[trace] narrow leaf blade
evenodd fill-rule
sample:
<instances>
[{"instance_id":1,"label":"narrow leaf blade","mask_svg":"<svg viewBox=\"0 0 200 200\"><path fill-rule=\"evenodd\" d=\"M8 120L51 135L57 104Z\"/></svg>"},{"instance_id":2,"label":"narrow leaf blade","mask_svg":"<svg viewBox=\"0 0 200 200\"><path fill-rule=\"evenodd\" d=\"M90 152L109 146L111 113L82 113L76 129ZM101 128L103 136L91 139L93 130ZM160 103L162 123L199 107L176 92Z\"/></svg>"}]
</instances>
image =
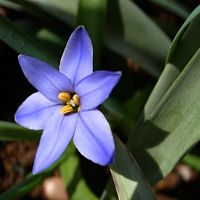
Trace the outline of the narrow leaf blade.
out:
<instances>
[{"instance_id":1,"label":"narrow leaf blade","mask_svg":"<svg viewBox=\"0 0 200 200\"><path fill-rule=\"evenodd\" d=\"M115 161L114 165L111 166L111 174L112 174L116 189L120 200L146 200L146 199L150 200L154 200L156 199L152 191L150 186L143 175L141 170L129 151L128 150L124 144L117 138L116 139L116 154ZM122 164L119 163L124 163Z\"/></svg>"},{"instance_id":2,"label":"narrow leaf blade","mask_svg":"<svg viewBox=\"0 0 200 200\"><path fill-rule=\"evenodd\" d=\"M20 30L15 26L9 20L4 17L0 16L0 39L4 41L5 43L18 52L23 54L30 55L34 57L38 58L45 61L54 66L57 66L58 62L58 59L47 49L41 45L35 40Z\"/></svg>"},{"instance_id":3,"label":"narrow leaf blade","mask_svg":"<svg viewBox=\"0 0 200 200\"><path fill-rule=\"evenodd\" d=\"M171 63L175 65L179 70L182 70L199 48L200 46L200 41L199 36L200 32L199 28L200 18L200 6L198 6L190 15L186 20L176 35L169 50L168 57L167 55L166 63Z\"/></svg>"}]
</instances>

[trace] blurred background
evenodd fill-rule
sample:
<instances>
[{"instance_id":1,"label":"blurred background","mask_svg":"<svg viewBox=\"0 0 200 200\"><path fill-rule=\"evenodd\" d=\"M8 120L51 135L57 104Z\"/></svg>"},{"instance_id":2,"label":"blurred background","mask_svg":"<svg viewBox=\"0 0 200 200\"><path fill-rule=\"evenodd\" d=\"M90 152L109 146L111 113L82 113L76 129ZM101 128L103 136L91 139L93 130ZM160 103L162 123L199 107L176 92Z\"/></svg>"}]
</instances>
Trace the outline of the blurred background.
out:
<instances>
[{"instance_id":1,"label":"blurred background","mask_svg":"<svg viewBox=\"0 0 200 200\"><path fill-rule=\"evenodd\" d=\"M91 1L65 0L56 1L50 0L0 0L0 98L0 120L14 122L14 114L20 104L36 90L28 83L21 70L17 58L19 52L39 58L57 67L62 53L69 36L77 25L83 24L89 33L94 44L94 64L95 70L101 69L119 71L123 72L122 80L112 93L112 97L101 107L111 125L113 130L126 143L129 134L134 128L138 117L150 93L165 65L165 61L171 42L185 20L194 8L199 5L200 0L168 0L145 0L125 1L105 0L99 1L95 0ZM77 183L83 179L86 190L91 190L96 197L100 197L104 189L110 175L109 169L95 165L75 152L76 157L72 159L72 164L80 166L72 172L75 178L68 187L61 177L62 172L58 169L51 172L49 177L35 184L34 189L29 189L21 199L33 199L66 200L69 193L77 196L70 199L86 199L76 194ZM159 200L192 199L200 199L200 181L199 172L200 168L199 143L193 150L194 156L189 156L182 160L167 177L153 187ZM37 141L0 141L0 192L3 193L14 185L22 182L27 175L31 171L34 157L37 147ZM123 121L120 109L126 109L127 120ZM67 164L62 170L69 172L72 168Z\"/></svg>"}]
</instances>

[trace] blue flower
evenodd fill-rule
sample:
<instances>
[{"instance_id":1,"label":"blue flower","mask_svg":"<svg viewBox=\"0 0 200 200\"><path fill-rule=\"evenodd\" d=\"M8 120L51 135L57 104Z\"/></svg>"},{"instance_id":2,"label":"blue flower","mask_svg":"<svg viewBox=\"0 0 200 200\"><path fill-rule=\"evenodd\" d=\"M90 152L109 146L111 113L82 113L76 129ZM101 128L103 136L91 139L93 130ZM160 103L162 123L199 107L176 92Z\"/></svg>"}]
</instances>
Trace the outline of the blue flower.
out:
<instances>
[{"instance_id":1,"label":"blue flower","mask_svg":"<svg viewBox=\"0 0 200 200\"><path fill-rule=\"evenodd\" d=\"M66 148L72 138L79 152L88 159L100 165L104 166L112 163L115 149L114 142L110 127L104 116L97 108L109 95L121 77L121 72L99 71L93 72L93 51L91 41L84 27L80 26L73 32L68 41L60 61L59 71L44 62L26 55L19 55L19 62L24 74L29 81L38 91L27 98L18 109L15 115L15 119L17 123L27 128L37 130L44 129L34 161L33 172L35 174L47 168L60 157Z\"/></svg>"}]
</instances>

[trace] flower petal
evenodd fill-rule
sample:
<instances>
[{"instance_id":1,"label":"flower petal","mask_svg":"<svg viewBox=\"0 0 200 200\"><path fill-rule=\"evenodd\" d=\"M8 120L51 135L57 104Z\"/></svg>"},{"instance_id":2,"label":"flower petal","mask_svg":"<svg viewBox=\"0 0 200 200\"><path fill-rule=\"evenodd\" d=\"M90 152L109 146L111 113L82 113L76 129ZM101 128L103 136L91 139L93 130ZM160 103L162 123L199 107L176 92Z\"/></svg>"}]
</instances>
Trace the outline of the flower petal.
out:
<instances>
[{"instance_id":1,"label":"flower petal","mask_svg":"<svg viewBox=\"0 0 200 200\"><path fill-rule=\"evenodd\" d=\"M23 55L19 55L18 59L24 74L31 84L40 92L50 100L55 102L59 102L58 98L57 97L59 93L60 92L67 91L69 92L73 90L72 85L70 80L61 73L46 63L43 62L35 58L28 56Z\"/></svg>"},{"instance_id":2,"label":"flower petal","mask_svg":"<svg viewBox=\"0 0 200 200\"><path fill-rule=\"evenodd\" d=\"M97 110L92 110L90 111L80 112L79 114L79 118L74 136L74 143L80 153L88 159L94 162L104 166L112 163L114 156L114 142L110 127L107 121L101 112Z\"/></svg>"},{"instance_id":3,"label":"flower petal","mask_svg":"<svg viewBox=\"0 0 200 200\"><path fill-rule=\"evenodd\" d=\"M60 72L64 74L70 79L71 79L72 83L76 83L83 78L93 72L93 50L92 46L91 41L84 27L83 26L79 26L71 35L68 41L62 56L60 63Z\"/></svg>"},{"instance_id":4,"label":"flower petal","mask_svg":"<svg viewBox=\"0 0 200 200\"><path fill-rule=\"evenodd\" d=\"M59 110L56 110L56 111L52 116L47 123L40 140L39 147L37 151L36 156L34 162L33 170L33 174L36 174L40 172L48 167L58 159L62 154L66 148L70 141L73 136L76 127L78 114L72 114L67 116L60 114L59 115Z\"/></svg>"},{"instance_id":5,"label":"flower petal","mask_svg":"<svg viewBox=\"0 0 200 200\"><path fill-rule=\"evenodd\" d=\"M109 97L109 95L119 80L122 72L97 71L81 80L75 87L75 92L79 95L80 99L81 107L80 105L81 110L87 110L95 108L99 105L105 100Z\"/></svg>"},{"instance_id":6,"label":"flower petal","mask_svg":"<svg viewBox=\"0 0 200 200\"><path fill-rule=\"evenodd\" d=\"M19 124L27 128L33 129L35 130L39 130L43 129L48 119L56 108L59 107L57 104L49 100L41 94L42 93L37 92L28 97L21 105L18 109L15 115L15 121Z\"/></svg>"}]
</instances>

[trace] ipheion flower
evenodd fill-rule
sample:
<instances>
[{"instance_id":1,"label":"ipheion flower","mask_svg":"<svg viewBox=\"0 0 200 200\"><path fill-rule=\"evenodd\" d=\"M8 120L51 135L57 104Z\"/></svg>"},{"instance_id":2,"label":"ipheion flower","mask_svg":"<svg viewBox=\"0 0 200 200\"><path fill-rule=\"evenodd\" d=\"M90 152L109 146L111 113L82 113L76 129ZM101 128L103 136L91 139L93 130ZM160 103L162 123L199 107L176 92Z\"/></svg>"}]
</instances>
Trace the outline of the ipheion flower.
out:
<instances>
[{"instance_id":1,"label":"ipheion flower","mask_svg":"<svg viewBox=\"0 0 200 200\"><path fill-rule=\"evenodd\" d=\"M101 71L97 71L93 72L93 51L91 41L86 31L83 26L78 26L70 37L68 41L60 61L59 71L44 62L26 55L19 55L19 62L24 74L29 81L38 91L27 98L18 109L15 115L16 122L27 128L37 130L44 130L42 134L37 152L34 160L33 173L36 174L47 168L59 158L65 150L71 139L80 153L88 159L100 165L108 165L113 162L115 149L114 142L110 127L104 116L97 108L110 94L112 90L119 80L121 75L121 72Z\"/></svg>"}]
</instances>

